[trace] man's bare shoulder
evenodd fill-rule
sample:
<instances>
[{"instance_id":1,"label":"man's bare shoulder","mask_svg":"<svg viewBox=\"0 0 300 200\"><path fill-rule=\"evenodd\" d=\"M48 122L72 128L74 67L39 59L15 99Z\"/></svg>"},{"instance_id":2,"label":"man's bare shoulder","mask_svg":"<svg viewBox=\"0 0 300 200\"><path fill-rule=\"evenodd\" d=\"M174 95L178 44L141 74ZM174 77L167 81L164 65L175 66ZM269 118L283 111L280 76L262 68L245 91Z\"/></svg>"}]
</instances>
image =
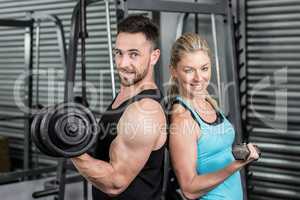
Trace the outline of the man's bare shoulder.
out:
<instances>
[{"instance_id":1,"label":"man's bare shoulder","mask_svg":"<svg viewBox=\"0 0 300 200\"><path fill-rule=\"evenodd\" d=\"M163 131L166 126L166 121L164 112L160 104L156 100L145 98L140 100L129 105L122 116L118 124L118 135L125 136L125 139L131 138L130 142L139 143L143 145L147 145L147 143L154 145L155 142L160 135Z\"/></svg>"},{"instance_id":2,"label":"man's bare shoulder","mask_svg":"<svg viewBox=\"0 0 300 200\"><path fill-rule=\"evenodd\" d=\"M155 117L164 116L164 111L160 103L153 99L149 98L144 98L140 100L133 103L129 105L125 112L130 115L135 114L137 115L135 116L145 117L150 116L148 117L154 116Z\"/></svg>"}]
</instances>

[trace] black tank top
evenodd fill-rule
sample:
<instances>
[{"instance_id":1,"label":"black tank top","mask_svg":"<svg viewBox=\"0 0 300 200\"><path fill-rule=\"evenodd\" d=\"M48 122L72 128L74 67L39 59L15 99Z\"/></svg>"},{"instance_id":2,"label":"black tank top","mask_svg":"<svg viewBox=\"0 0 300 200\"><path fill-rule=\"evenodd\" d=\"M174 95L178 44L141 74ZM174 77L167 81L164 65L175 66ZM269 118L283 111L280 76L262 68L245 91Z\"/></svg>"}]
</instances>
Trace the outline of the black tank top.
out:
<instances>
[{"instance_id":1,"label":"black tank top","mask_svg":"<svg viewBox=\"0 0 300 200\"><path fill-rule=\"evenodd\" d=\"M149 158L145 165L141 171L137 176L131 183L126 190L116 197L110 197L101 191L94 187L92 188L93 200L160 200L162 192L163 171L163 167L165 144L160 149L156 150L151 153ZM115 99L113 101L110 105L107 110L103 115L99 123L100 127L100 133L94 156L96 158L105 161L109 162L109 149L112 142L117 136L117 125L124 111L128 106L130 104L144 98L150 98L159 102L162 100L162 96L159 90L153 89L149 89L141 92L137 95L131 98L124 102L116 109L112 109L112 104L114 103Z\"/></svg>"}]
</instances>

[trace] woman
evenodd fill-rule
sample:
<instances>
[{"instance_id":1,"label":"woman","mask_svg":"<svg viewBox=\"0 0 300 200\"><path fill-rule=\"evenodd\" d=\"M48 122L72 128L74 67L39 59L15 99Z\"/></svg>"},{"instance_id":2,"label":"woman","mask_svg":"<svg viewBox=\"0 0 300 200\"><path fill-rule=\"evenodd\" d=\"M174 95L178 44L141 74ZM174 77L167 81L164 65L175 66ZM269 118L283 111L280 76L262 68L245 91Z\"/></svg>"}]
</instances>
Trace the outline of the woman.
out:
<instances>
[{"instance_id":1,"label":"woman","mask_svg":"<svg viewBox=\"0 0 300 200\"><path fill-rule=\"evenodd\" d=\"M243 200L243 193L239 171L241 168L259 157L252 144L247 144L250 151L249 157L244 161L236 161L233 156L232 151L232 146L235 134L233 127L230 123L218 109L215 102L208 94L207 89L211 76L211 55L207 42L197 35L192 33L186 33L176 40L172 48L170 63L171 79L173 83L168 94L174 97L170 121L170 151L172 164L183 194L189 199L214 200Z\"/></svg>"}]
</instances>

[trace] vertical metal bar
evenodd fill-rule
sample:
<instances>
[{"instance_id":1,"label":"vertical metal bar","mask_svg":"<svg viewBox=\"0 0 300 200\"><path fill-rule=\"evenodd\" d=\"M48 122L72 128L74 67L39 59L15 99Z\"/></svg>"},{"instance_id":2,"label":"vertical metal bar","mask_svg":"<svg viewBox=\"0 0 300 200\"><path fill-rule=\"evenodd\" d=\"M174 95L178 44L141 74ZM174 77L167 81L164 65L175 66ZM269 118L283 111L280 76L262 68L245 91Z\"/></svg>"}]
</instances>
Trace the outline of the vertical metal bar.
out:
<instances>
[{"instance_id":1,"label":"vertical metal bar","mask_svg":"<svg viewBox=\"0 0 300 200\"><path fill-rule=\"evenodd\" d=\"M233 94L231 102L232 107L234 111L233 120L237 134L237 140L241 141L242 135L241 123L240 102L240 95L239 84L238 75L237 58L235 46L235 39L233 23L232 16L230 11L229 9L227 16L227 24L228 22L227 28L229 40L228 46L229 54L229 58L231 62L231 66L227 70L230 76L230 78L233 82L234 84L233 91L232 89Z\"/></svg>"},{"instance_id":2,"label":"vertical metal bar","mask_svg":"<svg viewBox=\"0 0 300 200\"><path fill-rule=\"evenodd\" d=\"M36 54L36 62L35 60L36 67L36 92L35 101L34 105L35 109L39 109L39 76L40 69L39 71L40 55L40 36L40 20L36 20L36 50L35 48ZM39 162L39 160L38 156L35 156L34 163L34 167L37 167ZM36 150L36 146L34 146L35 148Z\"/></svg>"},{"instance_id":3,"label":"vertical metal bar","mask_svg":"<svg viewBox=\"0 0 300 200\"><path fill-rule=\"evenodd\" d=\"M40 45L40 20L37 20L36 23L36 51L35 49L36 53L36 62L35 60L36 68L36 95L35 93L36 97L35 97L36 99L35 106L38 106L39 102L39 61L40 63L39 57L40 59L40 53L39 49Z\"/></svg>"},{"instance_id":4,"label":"vertical metal bar","mask_svg":"<svg viewBox=\"0 0 300 200\"><path fill-rule=\"evenodd\" d=\"M212 13L211 15L212 31L213 36L214 52L215 62L217 77L217 78L218 96L220 108L223 109L223 105L224 105L222 94L221 87L221 78L219 62L218 47L217 40L216 25L215 14Z\"/></svg>"},{"instance_id":5,"label":"vertical metal bar","mask_svg":"<svg viewBox=\"0 0 300 200\"><path fill-rule=\"evenodd\" d=\"M25 69L26 73L27 71L27 75L25 83L25 88L27 84L27 94L25 94L25 105L27 105L28 111L31 112L32 104L32 80L33 82L32 75L32 68L33 70L32 63L32 50L33 52L32 43L33 28L31 24L31 26L26 28L25 31L24 39ZM28 170L30 167L32 154L31 156L31 147L30 126L30 122L31 124L30 117L30 113L25 113L25 117L26 115L27 117L24 123L24 131L25 129L24 136L24 155L23 166L24 170Z\"/></svg>"},{"instance_id":6,"label":"vertical metal bar","mask_svg":"<svg viewBox=\"0 0 300 200\"><path fill-rule=\"evenodd\" d=\"M81 39L81 74L82 88L81 86L82 92L82 97L84 106L88 106L86 104L87 97L86 90L86 56L85 58L86 52L85 46L86 44L85 39Z\"/></svg>"},{"instance_id":7,"label":"vertical metal bar","mask_svg":"<svg viewBox=\"0 0 300 200\"><path fill-rule=\"evenodd\" d=\"M65 194L65 188L66 182L65 178L66 174L66 159L64 158L60 158L58 163L57 178L59 184L58 188L59 186L58 200L64 200Z\"/></svg>"},{"instance_id":8,"label":"vertical metal bar","mask_svg":"<svg viewBox=\"0 0 300 200\"><path fill-rule=\"evenodd\" d=\"M115 84L114 69L113 59L112 50L112 43L110 27L111 27L110 22L110 17L109 4L109 0L105 0L105 5L106 21L106 25L108 41L109 59L110 63L110 67L111 81L112 93L112 97L115 98L116 94Z\"/></svg>"},{"instance_id":9,"label":"vertical metal bar","mask_svg":"<svg viewBox=\"0 0 300 200\"><path fill-rule=\"evenodd\" d=\"M238 62L239 67L243 68L243 73L244 71L243 77L245 77L243 81L243 84L240 85L245 85L245 87L241 89L244 93L244 99L248 99L248 94L247 90L248 80L247 81L248 74L246 58L247 51L246 40L246 0L240 0L238 1L237 2L237 23L241 23L238 30L238 34L242 36L239 42L239 48L237 52L240 52L239 57L239 64ZM248 113L247 115L248 110L246 107L246 103L240 107L244 108L240 111L243 113L242 119L243 117L244 122L248 122ZM243 136L242 137L247 140L249 136L248 132L244 131L245 129L246 131L246 126L247 125L243 124ZM239 98L243 99L243 96Z\"/></svg>"},{"instance_id":10,"label":"vertical metal bar","mask_svg":"<svg viewBox=\"0 0 300 200\"><path fill-rule=\"evenodd\" d=\"M247 37L246 30L246 0L237 0L237 20L238 24L240 21L239 33L242 37L238 47L243 50L241 54L242 55L236 55L239 56L239 63L237 63L239 66L244 68L244 78L245 76L244 82L245 88L243 88L244 96L246 100L245 104L241 106L241 113L244 113L244 122L241 126L242 133L241 133L240 137L240 141L248 141L249 137L249 132L251 131L247 131L246 127L248 122L248 114L247 103L248 95L249 95L247 91L248 79L247 81L248 73L247 65L246 58L247 60L246 54L247 56L246 35ZM241 171L242 178L243 178L244 200L247 200L248 196L251 191L249 190L248 192L248 181L246 175L249 171L248 166L247 168ZM242 100L243 97L238 97ZM243 117L243 115L241 115L241 120Z\"/></svg>"},{"instance_id":11,"label":"vertical metal bar","mask_svg":"<svg viewBox=\"0 0 300 200\"><path fill-rule=\"evenodd\" d=\"M74 91L74 85L76 73L76 62L78 45L79 31L79 23L78 8L79 4L77 4L73 11L71 22L71 27L69 44L68 48L67 61L67 67L65 73L64 95L64 102L69 102L73 101Z\"/></svg>"},{"instance_id":12,"label":"vertical metal bar","mask_svg":"<svg viewBox=\"0 0 300 200\"><path fill-rule=\"evenodd\" d=\"M198 33L199 31L199 26L198 13L195 13L195 25L194 23L195 27L195 33L199 34ZM199 2L197 1L199 0L195 0L195 3Z\"/></svg>"},{"instance_id":13,"label":"vertical metal bar","mask_svg":"<svg viewBox=\"0 0 300 200\"><path fill-rule=\"evenodd\" d=\"M83 182L83 200L88 200L88 183L86 179L84 179Z\"/></svg>"},{"instance_id":14,"label":"vertical metal bar","mask_svg":"<svg viewBox=\"0 0 300 200\"><path fill-rule=\"evenodd\" d=\"M231 9L230 4L230 0L227 0L227 23L228 41L229 58L231 62L230 61L231 64L227 70L228 75L230 79L234 83L233 88L231 94L230 104L231 106L231 111L235 113L233 114L232 115L232 119L231 119L234 125L236 133L236 137L235 138L236 142L242 142L242 128L241 117L240 108L241 110L240 103L240 87L238 77L238 73L236 49L235 40L234 26L233 22ZM244 200L247 200L247 183L245 170L244 168L241 172L242 186L243 188Z\"/></svg>"},{"instance_id":15,"label":"vertical metal bar","mask_svg":"<svg viewBox=\"0 0 300 200\"><path fill-rule=\"evenodd\" d=\"M64 31L63 26L59 18L55 17L53 18L55 19L53 19L56 25L57 32L58 44L60 52L62 66L64 71L66 71L67 64L66 61L66 47L65 42Z\"/></svg>"},{"instance_id":16,"label":"vertical metal bar","mask_svg":"<svg viewBox=\"0 0 300 200\"><path fill-rule=\"evenodd\" d=\"M187 19L189 14L187 13L183 13L179 15L177 22L176 32L175 39L178 39L183 33L183 26Z\"/></svg>"},{"instance_id":17,"label":"vertical metal bar","mask_svg":"<svg viewBox=\"0 0 300 200\"><path fill-rule=\"evenodd\" d=\"M115 0L115 3L117 7L117 9L121 10L125 13L123 13L123 17L122 19L127 17L128 15L128 11L127 0Z\"/></svg>"},{"instance_id":18,"label":"vertical metal bar","mask_svg":"<svg viewBox=\"0 0 300 200\"><path fill-rule=\"evenodd\" d=\"M79 14L80 24L80 30L81 48L81 79L82 85L81 83L82 94L82 98L84 106L87 106L86 84L86 38L88 38L88 35L86 27L86 4L85 0L81 0L80 3L80 10Z\"/></svg>"},{"instance_id":19,"label":"vertical metal bar","mask_svg":"<svg viewBox=\"0 0 300 200\"><path fill-rule=\"evenodd\" d=\"M162 70L162 63L160 58L156 64L156 67L154 69L154 77L156 85L158 86L161 91L163 91L162 82L163 82L162 79L162 74L160 70L161 68ZM159 28L159 30L161 25L160 20L160 13L156 11L153 11L152 14L152 20ZM160 50L161 48L161 42L159 39L157 46Z\"/></svg>"}]
</instances>

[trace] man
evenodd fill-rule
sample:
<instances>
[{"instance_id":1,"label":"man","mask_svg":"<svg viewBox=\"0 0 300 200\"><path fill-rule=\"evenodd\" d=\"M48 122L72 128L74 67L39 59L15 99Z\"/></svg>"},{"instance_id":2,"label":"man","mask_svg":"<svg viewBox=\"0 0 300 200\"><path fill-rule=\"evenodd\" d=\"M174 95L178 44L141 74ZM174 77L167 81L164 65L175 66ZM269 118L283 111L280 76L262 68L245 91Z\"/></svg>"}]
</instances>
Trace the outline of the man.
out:
<instances>
[{"instance_id":1,"label":"man","mask_svg":"<svg viewBox=\"0 0 300 200\"><path fill-rule=\"evenodd\" d=\"M99 124L101 128L99 139L94 158L87 154L72 159L73 163L81 174L93 184L93 199L102 200L108 199L129 200L158 200L161 196L163 169L163 162L166 139L166 121L163 109L160 104L161 96L153 77L154 67L158 60L160 55L160 51L157 47L158 33L157 27L146 17L139 15L126 17L118 26L118 32L114 51L116 64L121 84L120 91L100 120Z\"/></svg>"}]
</instances>

